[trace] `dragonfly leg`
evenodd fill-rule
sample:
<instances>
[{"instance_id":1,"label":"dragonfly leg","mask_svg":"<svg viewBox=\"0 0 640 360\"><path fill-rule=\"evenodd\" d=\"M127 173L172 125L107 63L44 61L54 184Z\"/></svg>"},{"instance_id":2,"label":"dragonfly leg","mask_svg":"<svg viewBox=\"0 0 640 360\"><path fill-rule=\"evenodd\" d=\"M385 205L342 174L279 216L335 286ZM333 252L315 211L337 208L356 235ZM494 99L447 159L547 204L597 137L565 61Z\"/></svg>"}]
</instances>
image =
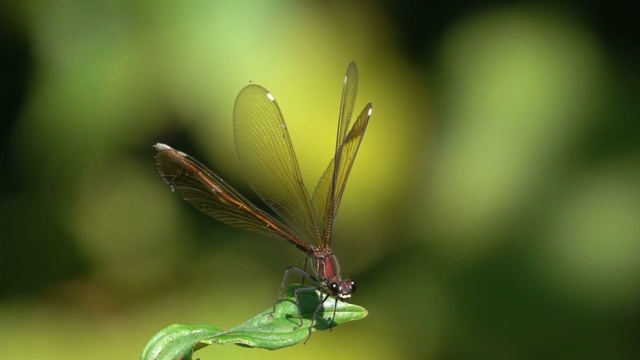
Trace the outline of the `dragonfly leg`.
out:
<instances>
[{"instance_id":1,"label":"dragonfly leg","mask_svg":"<svg viewBox=\"0 0 640 360\"><path fill-rule=\"evenodd\" d=\"M293 266L290 266L286 268L281 285L280 293L278 299L282 301L282 295L285 286L291 273L295 273L299 275L302 275L303 279L307 278L311 279L314 283L319 283L318 279L304 270ZM300 322L294 329L296 329L303 326L303 317L300 305L301 301L299 296L303 293L314 292L322 287L316 286L304 286L294 290L294 295L299 316ZM322 300L314 311L311 325L309 329L309 338L311 334L311 330L315 322L315 318L321 309L324 302L328 297L327 294Z\"/></svg>"},{"instance_id":2,"label":"dragonfly leg","mask_svg":"<svg viewBox=\"0 0 640 360\"><path fill-rule=\"evenodd\" d=\"M320 288L311 286L309 287L304 287L298 288L294 291L294 295L296 299L296 304L297 304L300 321L300 324L293 328L295 329L300 328L303 324L303 317L300 305L301 303L299 297L300 293L311 292L315 292ZM316 317L317 317L321 309L323 309L323 305L330 295L329 294L325 294L314 311L311 319L311 323L309 327L307 339L305 340L304 345L310 339L314 325L316 321Z\"/></svg>"},{"instance_id":3,"label":"dragonfly leg","mask_svg":"<svg viewBox=\"0 0 640 360\"><path fill-rule=\"evenodd\" d=\"M282 299L282 296L285 286L288 282L289 276L291 272L296 273L302 275L303 283L304 285L304 278L308 278L317 283L320 281L317 278L304 270L293 266L289 266L285 270L280 289L278 297L278 301ZM310 288L316 289L316 286Z\"/></svg>"}]
</instances>

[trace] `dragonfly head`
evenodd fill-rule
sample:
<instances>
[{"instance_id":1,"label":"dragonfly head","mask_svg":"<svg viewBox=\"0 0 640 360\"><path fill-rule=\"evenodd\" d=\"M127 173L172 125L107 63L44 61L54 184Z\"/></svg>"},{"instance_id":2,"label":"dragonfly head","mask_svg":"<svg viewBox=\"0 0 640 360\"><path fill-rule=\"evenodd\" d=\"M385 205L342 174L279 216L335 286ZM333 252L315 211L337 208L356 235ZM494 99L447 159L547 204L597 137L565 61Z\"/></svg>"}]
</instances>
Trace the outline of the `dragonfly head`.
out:
<instances>
[{"instance_id":1,"label":"dragonfly head","mask_svg":"<svg viewBox=\"0 0 640 360\"><path fill-rule=\"evenodd\" d=\"M346 280L336 281L332 281L328 284L327 288L329 292L332 296L336 296L342 300L346 301L350 300L352 294L356 292L357 286L355 281L348 279Z\"/></svg>"}]
</instances>

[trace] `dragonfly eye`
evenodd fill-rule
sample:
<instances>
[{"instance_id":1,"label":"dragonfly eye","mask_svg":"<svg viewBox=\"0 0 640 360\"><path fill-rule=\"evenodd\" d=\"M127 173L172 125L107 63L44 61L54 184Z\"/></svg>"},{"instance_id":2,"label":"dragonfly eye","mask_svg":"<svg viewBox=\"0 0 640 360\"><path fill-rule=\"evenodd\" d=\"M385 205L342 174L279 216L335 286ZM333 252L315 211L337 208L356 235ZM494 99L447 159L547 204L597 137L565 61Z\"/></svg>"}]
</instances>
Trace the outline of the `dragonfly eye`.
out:
<instances>
[{"instance_id":1,"label":"dragonfly eye","mask_svg":"<svg viewBox=\"0 0 640 360\"><path fill-rule=\"evenodd\" d=\"M338 283L334 281L333 281L329 283L327 287L329 291L332 295L336 295L340 289L340 287Z\"/></svg>"},{"instance_id":2,"label":"dragonfly eye","mask_svg":"<svg viewBox=\"0 0 640 360\"><path fill-rule=\"evenodd\" d=\"M357 286L356 282L352 280L349 281L349 286L347 286L351 289L350 293L352 294L356 292Z\"/></svg>"}]
</instances>

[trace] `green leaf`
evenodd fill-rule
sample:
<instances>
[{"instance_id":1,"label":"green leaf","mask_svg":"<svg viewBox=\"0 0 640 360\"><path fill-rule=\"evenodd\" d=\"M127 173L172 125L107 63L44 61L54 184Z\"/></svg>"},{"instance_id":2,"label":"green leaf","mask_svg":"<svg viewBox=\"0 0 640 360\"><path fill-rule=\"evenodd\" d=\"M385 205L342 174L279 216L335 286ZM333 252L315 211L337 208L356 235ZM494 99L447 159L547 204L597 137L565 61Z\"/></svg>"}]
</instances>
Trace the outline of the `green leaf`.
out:
<instances>
[{"instance_id":1,"label":"green leaf","mask_svg":"<svg viewBox=\"0 0 640 360\"><path fill-rule=\"evenodd\" d=\"M311 331L326 330L351 321L362 319L368 314L367 310L359 306L340 301L329 297L318 310L319 303L326 295L319 291L304 291L299 293L300 314L293 291L304 286L294 285L287 290L287 296L276 304L246 322L227 331L223 331L211 325L192 325L175 324L167 327L156 334L146 345L140 358L142 360L159 360L192 359L193 352L211 344L234 344L247 347L268 349L273 350L294 345L308 339ZM318 309L315 319L313 319L315 310ZM300 317L302 313L302 324Z\"/></svg>"},{"instance_id":2,"label":"green leaf","mask_svg":"<svg viewBox=\"0 0 640 360\"><path fill-rule=\"evenodd\" d=\"M206 339L221 333L221 330L209 325L194 325L194 326L179 324L173 324L163 329L151 338L146 345L140 357L141 360L145 360L149 359L160 360L191 359L191 355L197 350L207 345L201 343L201 339Z\"/></svg>"}]
</instances>

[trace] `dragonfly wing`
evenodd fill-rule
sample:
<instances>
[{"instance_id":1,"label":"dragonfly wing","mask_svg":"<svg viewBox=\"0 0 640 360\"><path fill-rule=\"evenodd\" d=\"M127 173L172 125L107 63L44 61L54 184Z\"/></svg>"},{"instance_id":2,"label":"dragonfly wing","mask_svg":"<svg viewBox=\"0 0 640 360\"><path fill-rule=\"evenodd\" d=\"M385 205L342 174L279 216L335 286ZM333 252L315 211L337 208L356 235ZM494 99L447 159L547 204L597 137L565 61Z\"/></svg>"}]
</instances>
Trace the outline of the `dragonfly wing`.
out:
<instances>
[{"instance_id":1,"label":"dragonfly wing","mask_svg":"<svg viewBox=\"0 0 640 360\"><path fill-rule=\"evenodd\" d=\"M250 184L263 201L301 236L305 239L312 239L317 242L319 238L319 226L313 212L309 195L303 183L298 164L285 122L279 107L273 96L265 89L259 85L251 84L242 89L236 100L234 110L234 132L236 149L241 166L248 177Z\"/></svg>"},{"instance_id":2,"label":"dragonfly wing","mask_svg":"<svg viewBox=\"0 0 640 360\"><path fill-rule=\"evenodd\" d=\"M358 73L356 63L352 61L348 66L344 80L339 114L338 129L336 143L336 154L340 151L350 124L356 99L358 86Z\"/></svg>"},{"instance_id":3,"label":"dragonfly wing","mask_svg":"<svg viewBox=\"0 0 640 360\"><path fill-rule=\"evenodd\" d=\"M326 224L327 206L331 199L330 194L332 197L331 189L333 185L333 180L335 168L334 161L336 161L332 158L328 166L320 178L313 193L312 201L315 212L319 218L318 220L321 231L321 238L324 239L326 231Z\"/></svg>"},{"instance_id":4,"label":"dragonfly wing","mask_svg":"<svg viewBox=\"0 0 640 360\"><path fill-rule=\"evenodd\" d=\"M349 175L365 132L373 110L372 104L369 102L361 112L356 121L344 139L341 150L334 161L336 162L335 168L334 183L335 194L334 197L334 209L332 215L334 219L335 217L344 192Z\"/></svg>"},{"instance_id":5,"label":"dragonfly wing","mask_svg":"<svg viewBox=\"0 0 640 360\"><path fill-rule=\"evenodd\" d=\"M358 74L356 64L351 61L346 72L341 100L335 156L331 161L328 167L319 180L313 195L313 203L316 213L321 217L320 222L322 237L322 241L329 244L334 220L336 216L349 174L372 112L372 107L370 103L365 107L347 134L356 100L358 81Z\"/></svg>"},{"instance_id":6,"label":"dragonfly wing","mask_svg":"<svg viewBox=\"0 0 640 360\"><path fill-rule=\"evenodd\" d=\"M322 240L329 245L334 221L337 214L350 172L352 167L372 113L372 106L369 102L365 107L347 135L344 139L341 149L331 161L321 178L314 194L314 205L319 203L322 204L321 198L316 196L318 192L328 188L334 190L325 198L330 199L325 204L322 220L324 226ZM340 160L336 162L336 158Z\"/></svg>"},{"instance_id":7,"label":"dragonfly wing","mask_svg":"<svg viewBox=\"0 0 640 360\"><path fill-rule=\"evenodd\" d=\"M254 205L225 182L221 178L189 155L161 143L154 146L157 151L156 160L158 171L167 184L185 200L202 212L222 222L232 226L270 236L277 235L293 243L304 251L308 251L308 246L293 235L278 221Z\"/></svg>"}]
</instances>

